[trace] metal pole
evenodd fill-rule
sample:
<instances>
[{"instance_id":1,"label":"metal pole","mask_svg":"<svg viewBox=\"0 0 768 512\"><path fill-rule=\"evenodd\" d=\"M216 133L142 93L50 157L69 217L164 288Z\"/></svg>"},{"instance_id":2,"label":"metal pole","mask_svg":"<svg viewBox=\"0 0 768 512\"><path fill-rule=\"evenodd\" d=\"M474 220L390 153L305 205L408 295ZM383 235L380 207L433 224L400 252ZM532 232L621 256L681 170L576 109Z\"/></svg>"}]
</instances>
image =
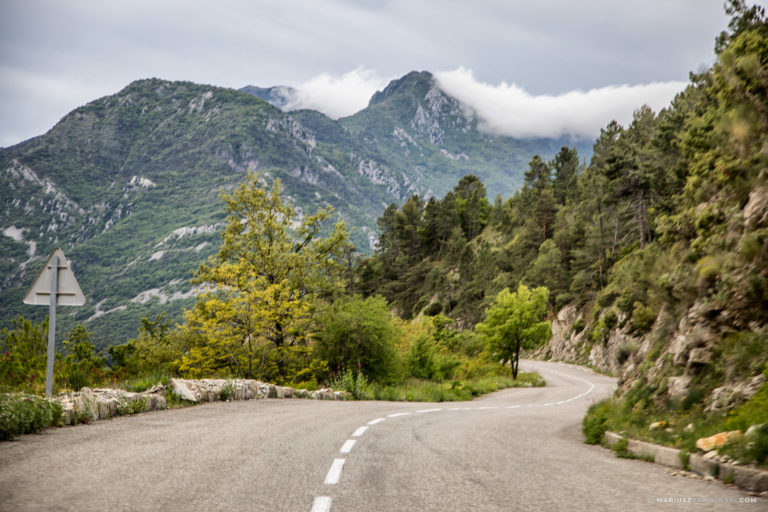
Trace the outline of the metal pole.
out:
<instances>
[{"instance_id":1,"label":"metal pole","mask_svg":"<svg viewBox=\"0 0 768 512\"><path fill-rule=\"evenodd\" d=\"M59 257L54 255L52 259L51 288L49 312L48 337L47 360L46 382L45 393L45 397L51 397L52 393L54 357L55 343L56 317L56 307L58 291L58 277Z\"/></svg>"}]
</instances>

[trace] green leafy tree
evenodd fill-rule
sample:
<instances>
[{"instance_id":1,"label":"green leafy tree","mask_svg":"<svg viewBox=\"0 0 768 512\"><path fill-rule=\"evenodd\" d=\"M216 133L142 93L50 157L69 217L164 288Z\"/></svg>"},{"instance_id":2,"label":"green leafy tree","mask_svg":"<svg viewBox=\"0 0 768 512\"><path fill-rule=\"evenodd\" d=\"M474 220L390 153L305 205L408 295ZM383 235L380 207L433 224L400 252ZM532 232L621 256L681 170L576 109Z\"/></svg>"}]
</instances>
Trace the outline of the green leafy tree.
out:
<instances>
[{"instance_id":1,"label":"green leafy tree","mask_svg":"<svg viewBox=\"0 0 768 512\"><path fill-rule=\"evenodd\" d=\"M551 336L551 326L549 321L544 320L547 309L549 291L544 286L531 289L521 283L513 294L507 287L498 293L493 304L486 311L486 321L476 326L477 331L485 338L487 348L493 357L511 365L514 379L518 374L520 349L531 349L548 341Z\"/></svg>"},{"instance_id":2,"label":"green leafy tree","mask_svg":"<svg viewBox=\"0 0 768 512\"><path fill-rule=\"evenodd\" d=\"M182 357L187 348L188 333L183 330L173 330L166 313L162 313L153 319L147 316L142 318L137 337L124 344L109 347L109 352L114 370L122 370L131 375L139 375L159 372L171 374L178 372L178 362Z\"/></svg>"},{"instance_id":3,"label":"green leafy tree","mask_svg":"<svg viewBox=\"0 0 768 512\"><path fill-rule=\"evenodd\" d=\"M106 361L91 341L90 334L84 325L78 323L70 332L67 338L62 343L67 354L64 358L62 363L64 376L68 387L74 390L78 390L85 386L91 386L103 380L106 367Z\"/></svg>"},{"instance_id":4,"label":"green leafy tree","mask_svg":"<svg viewBox=\"0 0 768 512\"><path fill-rule=\"evenodd\" d=\"M340 220L326 237L322 236L324 224L330 213L330 209L322 209L313 215L306 215L297 221L295 211L281 199L283 188L280 180L275 180L270 189L260 183L258 175L249 172L246 181L231 194L223 194L228 218L220 252L196 271L193 283L207 285L207 290L200 294L195 308L184 314L189 328L202 334L205 342L190 348L189 353L182 358L180 370L194 376L223 373L254 378L283 379L292 354L305 351L301 348L307 345L307 335L312 329L311 319L318 303L341 292L344 288L342 259L347 240L345 225Z\"/></svg>"},{"instance_id":5,"label":"green leafy tree","mask_svg":"<svg viewBox=\"0 0 768 512\"><path fill-rule=\"evenodd\" d=\"M364 298L353 296L347 299L339 301L326 311L320 321L322 328L316 333L313 349L316 358L328 362L330 369L335 372L342 373L348 370L358 370L373 380L389 382L395 379L397 371L397 356L395 344L399 336L397 328L393 323L386 300L380 296Z\"/></svg>"},{"instance_id":6,"label":"green leafy tree","mask_svg":"<svg viewBox=\"0 0 768 512\"><path fill-rule=\"evenodd\" d=\"M563 146L551 164L554 170L553 190L555 198L560 205L564 205L566 200L575 196L576 188L576 180L578 176L579 162L578 153L576 148L570 148Z\"/></svg>"}]
</instances>

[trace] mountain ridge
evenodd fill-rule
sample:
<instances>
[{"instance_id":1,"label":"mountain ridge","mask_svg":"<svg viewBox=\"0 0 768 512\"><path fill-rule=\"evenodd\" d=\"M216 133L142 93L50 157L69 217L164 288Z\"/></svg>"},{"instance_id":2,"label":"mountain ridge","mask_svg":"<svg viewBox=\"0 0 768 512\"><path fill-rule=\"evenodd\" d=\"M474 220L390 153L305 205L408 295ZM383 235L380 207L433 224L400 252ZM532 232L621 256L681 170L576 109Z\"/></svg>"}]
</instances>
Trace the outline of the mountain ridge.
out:
<instances>
[{"instance_id":1,"label":"mountain ridge","mask_svg":"<svg viewBox=\"0 0 768 512\"><path fill-rule=\"evenodd\" d=\"M371 250L377 234L376 220L388 203L400 203L413 193L425 196L445 193L464 174L475 173L488 182L489 192L510 194L522 180L522 170L535 152L551 158L561 142L553 140L519 141L479 133L455 100L440 92L431 76L415 73L393 82L388 93L379 95L373 106L339 121L312 110L284 112L253 94L215 86L153 78L134 81L116 94L99 98L70 112L46 133L0 151L0 231L4 239L0 250L2 326L18 314L42 319L44 311L21 306L21 298L39 263L54 247L60 246L70 259L88 299L86 307L68 310L60 322L62 330L84 321L105 346L133 336L142 316L166 311L174 321L194 301L189 272L218 249L218 232L225 216L219 193L240 184L248 169L259 173L266 184L278 178L284 182L287 197L301 215L321 206L331 206L349 226L352 240L364 253Z\"/></svg>"}]
</instances>

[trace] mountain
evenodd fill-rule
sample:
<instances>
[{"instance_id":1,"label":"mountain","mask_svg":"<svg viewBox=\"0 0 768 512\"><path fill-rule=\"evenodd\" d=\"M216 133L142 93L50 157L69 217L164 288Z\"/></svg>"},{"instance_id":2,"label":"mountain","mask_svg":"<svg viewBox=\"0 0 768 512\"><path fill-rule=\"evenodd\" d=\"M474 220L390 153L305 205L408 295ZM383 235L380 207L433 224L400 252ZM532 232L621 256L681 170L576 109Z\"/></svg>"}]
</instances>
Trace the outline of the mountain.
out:
<instances>
[{"instance_id":1,"label":"mountain","mask_svg":"<svg viewBox=\"0 0 768 512\"><path fill-rule=\"evenodd\" d=\"M239 91L251 94L264 100L276 107L283 110L290 102L291 97L296 93L296 89L286 86L276 86L264 88L251 85L239 89Z\"/></svg>"},{"instance_id":2,"label":"mountain","mask_svg":"<svg viewBox=\"0 0 768 512\"><path fill-rule=\"evenodd\" d=\"M69 113L47 133L0 151L0 270L0 326L6 327L17 314L40 320L48 310L23 305L21 300L49 252L58 245L65 251L89 302L84 307L60 310L60 334L77 322L84 322L102 346L121 342L134 335L141 317L166 311L174 321L195 300L189 273L217 249L225 217L220 192L237 186L249 168L260 173L265 181L282 178L288 198L301 214L329 204L349 224L352 242L363 252L370 251L376 235L376 219L390 202L400 203L411 194L443 194L467 172L481 175L491 194L512 192L521 181L524 168L535 152L549 159L565 140L521 140L481 133L471 111L441 91L430 73L408 73L374 96L366 110L338 121L308 109L285 113L254 94L206 85L153 79L136 81L117 94L98 99ZM281 88L259 90L269 98Z\"/></svg>"}]
</instances>

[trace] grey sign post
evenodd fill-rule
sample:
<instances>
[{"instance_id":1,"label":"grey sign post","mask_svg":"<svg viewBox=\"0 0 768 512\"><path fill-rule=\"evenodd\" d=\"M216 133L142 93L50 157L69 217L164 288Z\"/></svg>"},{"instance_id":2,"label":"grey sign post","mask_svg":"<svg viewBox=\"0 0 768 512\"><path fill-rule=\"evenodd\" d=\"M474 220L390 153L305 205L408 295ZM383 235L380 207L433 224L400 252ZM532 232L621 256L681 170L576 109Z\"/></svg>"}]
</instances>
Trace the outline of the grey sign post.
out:
<instances>
[{"instance_id":1,"label":"grey sign post","mask_svg":"<svg viewBox=\"0 0 768 512\"><path fill-rule=\"evenodd\" d=\"M45 396L50 397L52 393L56 322L56 305L80 306L85 304L85 297L61 249L57 248L52 252L23 301L25 304L38 305L49 305L48 341Z\"/></svg>"}]
</instances>

